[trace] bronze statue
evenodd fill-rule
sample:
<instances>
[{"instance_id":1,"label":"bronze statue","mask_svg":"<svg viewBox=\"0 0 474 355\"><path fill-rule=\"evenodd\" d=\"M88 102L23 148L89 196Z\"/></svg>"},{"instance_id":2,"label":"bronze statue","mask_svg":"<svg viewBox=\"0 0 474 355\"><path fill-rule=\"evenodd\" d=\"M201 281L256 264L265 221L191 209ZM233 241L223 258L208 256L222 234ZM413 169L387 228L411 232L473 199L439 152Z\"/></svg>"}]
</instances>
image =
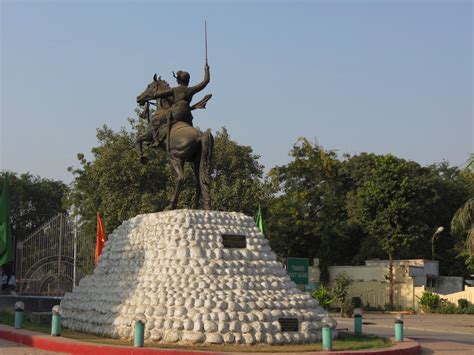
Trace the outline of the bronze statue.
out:
<instances>
[{"instance_id":1,"label":"bronze statue","mask_svg":"<svg viewBox=\"0 0 474 355\"><path fill-rule=\"evenodd\" d=\"M204 81L196 85L189 87L190 74L181 70L174 74L179 86L171 88L166 81L154 75L153 80L137 98L137 104L146 106L142 117L146 117L149 122L147 131L136 139L140 149L140 161L145 164L147 160L143 153L143 142L148 142L151 149L162 148L167 154L172 167L176 174L176 186L173 198L167 209L175 209L185 180L184 173L184 162L192 162L196 180L196 191L194 208L198 208L201 194L202 194L202 207L207 210L211 209L210 190L210 166L213 148L213 137L210 131L202 132L193 127L191 110L200 108L204 109L212 95L207 95L195 105L191 105L192 98L198 92L204 89L210 80L210 71L206 60ZM156 99L156 110L150 119L150 112L149 107L150 101Z\"/></svg>"}]
</instances>

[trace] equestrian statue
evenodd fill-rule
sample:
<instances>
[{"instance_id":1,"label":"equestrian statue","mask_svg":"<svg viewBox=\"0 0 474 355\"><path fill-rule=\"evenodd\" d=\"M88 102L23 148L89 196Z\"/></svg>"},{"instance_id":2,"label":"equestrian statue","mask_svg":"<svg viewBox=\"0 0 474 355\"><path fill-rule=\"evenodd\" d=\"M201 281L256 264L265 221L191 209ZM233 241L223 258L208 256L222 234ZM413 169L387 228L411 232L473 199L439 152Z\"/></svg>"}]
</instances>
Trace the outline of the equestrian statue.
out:
<instances>
[{"instance_id":1,"label":"equestrian statue","mask_svg":"<svg viewBox=\"0 0 474 355\"><path fill-rule=\"evenodd\" d=\"M194 208L198 208L201 195L202 195L202 209L211 210L210 187L211 183L210 170L213 148L213 137L209 129L205 133L193 127L193 117L191 111L195 109L204 109L212 95L207 95L198 103L191 105L193 96L204 89L210 81L210 70L206 59L204 80L197 85L189 86L190 75L185 71L179 71L173 74L177 81L178 86L170 88L169 84L155 74L153 80L137 98L137 103L145 108L140 117L148 120L147 131L136 139L140 149L140 160L145 165L148 159L143 153L143 143L147 142L150 148L156 150L160 148L166 152L176 176L176 185L173 199L166 209L175 209L177 205L179 196L185 182L184 169L185 162L191 162L196 179L196 190ZM150 118L150 100L156 100L156 109Z\"/></svg>"}]
</instances>

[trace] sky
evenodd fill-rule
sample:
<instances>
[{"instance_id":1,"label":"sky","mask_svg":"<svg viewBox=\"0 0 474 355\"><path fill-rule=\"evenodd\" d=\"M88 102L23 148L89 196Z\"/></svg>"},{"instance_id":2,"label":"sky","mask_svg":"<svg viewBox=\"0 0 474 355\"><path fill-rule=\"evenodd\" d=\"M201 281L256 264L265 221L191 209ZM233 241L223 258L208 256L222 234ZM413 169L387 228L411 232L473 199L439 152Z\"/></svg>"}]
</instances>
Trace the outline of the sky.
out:
<instances>
[{"instance_id":1,"label":"sky","mask_svg":"<svg viewBox=\"0 0 474 355\"><path fill-rule=\"evenodd\" d=\"M127 118L135 115L136 97L152 79L154 72L174 85L172 71L187 70L191 75L191 85L202 80L204 72L204 19L208 28L208 54L212 80L204 91L194 97L196 101L209 92L214 95L205 110L194 111L194 124L203 129L211 128L214 132L224 127L239 144L250 145L267 171L273 167L290 162L289 152L300 136L341 153L358 154L362 152L388 153L426 165L447 160L452 166L463 166L474 148L473 107L473 6L471 1L452 0L440 1L376 0L293 1L26 1L1 0L1 78L0 169L71 182L73 176L66 170L70 166L78 166L76 155L80 152L91 158L91 148L97 146L96 129L104 124L115 130L128 125Z\"/></svg>"}]
</instances>

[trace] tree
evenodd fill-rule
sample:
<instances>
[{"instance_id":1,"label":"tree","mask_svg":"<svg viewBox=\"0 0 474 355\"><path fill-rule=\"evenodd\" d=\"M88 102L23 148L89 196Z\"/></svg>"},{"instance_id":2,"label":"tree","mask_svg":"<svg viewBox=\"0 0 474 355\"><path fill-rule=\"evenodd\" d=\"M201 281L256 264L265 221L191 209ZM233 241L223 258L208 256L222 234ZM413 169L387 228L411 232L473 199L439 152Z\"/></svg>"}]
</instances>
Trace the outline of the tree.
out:
<instances>
[{"instance_id":1,"label":"tree","mask_svg":"<svg viewBox=\"0 0 474 355\"><path fill-rule=\"evenodd\" d=\"M254 153L250 146L240 145L236 141L232 140L226 128L224 127L215 133L213 159L211 166L211 197L213 210L230 211L242 212L248 215L254 215L258 207L259 203L264 206L266 205L271 193L269 186L264 183L263 176L263 171L264 167L258 161L260 157ZM195 179L188 166L187 173L189 177L189 182L181 195L181 200L179 206L183 207L192 205L194 194L194 189Z\"/></svg>"},{"instance_id":2,"label":"tree","mask_svg":"<svg viewBox=\"0 0 474 355\"><path fill-rule=\"evenodd\" d=\"M100 211L107 230L111 232L123 221L141 213L148 213L160 211L166 207L174 189L174 177L164 152L148 152L151 158L146 166L140 163L138 150L135 141L144 124L130 118L130 129L122 128L116 133L105 125L97 130L98 146L92 149L93 158L88 162L82 153L78 155L80 168L69 168L74 176L73 186L67 200L69 206L74 206L75 210L80 216L84 228L94 235L96 212ZM252 215L256 210L258 202L266 201L268 193L262 181L263 166L258 163L258 157L249 146L243 146L230 139L228 131L224 128L215 135L215 147L212 170L213 179L211 193L213 209L239 211ZM194 196L194 175L188 165L185 171L187 182L182 192L178 208L191 207Z\"/></svg>"},{"instance_id":3,"label":"tree","mask_svg":"<svg viewBox=\"0 0 474 355\"><path fill-rule=\"evenodd\" d=\"M344 182L348 196L355 191L367 181L371 179L373 169L375 168L377 155L370 153L360 153L362 154L352 156L345 154L341 166L340 173ZM374 238L370 236L362 226L352 220L348 220L349 230L348 232L351 236L351 243L353 254L350 260L346 260L346 263L356 265L363 265L365 261L370 258L380 258L384 253ZM349 201L345 198L346 210L346 215L348 216Z\"/></svg>"},{"instance_id":4,"label":"tree","mask_svg":"<svg viewBox=\"0 0 474 355\"><path fill-rule=\"evenodd\" d=\"M11 216L11 225L12 235L16 241L21 241L28 236L44 223L59 213L64 213L67 211L63 206L62 201L69 188L63 182L44 178L27 173L19 174L9 171L2 171L0 178L0 186L2 186L5 174L8 174Z\"/></svg>"},{"instance_id":5,"label":"tree","mask_svg":"<svg viewBox=\"0 0 474 355\"><path fill-rule=\"evenodd\" d=\"M439 226L445 226L445 232L437 241L437 258L444 275L461 275L467 272L464 264L465 256L459 247L461 237L451 237L448 225L454 213L469 197L474 195L474 182L467 173L444 162L422 168L418 163L389 156L381 156L370 153L363 153L354 156L344 155L340 160L335 151L327 151L317 144L301 138L290 151L291 161L286 165L274 167L270 172L268 182L274 195L267 210L267 235L275 252L283 259L292 256L320 258L321 281L328 281L327 266L337 264L362 264L369 258L381 258L389 256L386 250L393 249L388 242L385 246L377 236L388 235L379 228L384 225L388 230L394 230L396 234L386 238L401 243L391 255L398 258L431 258L431 236Z\"/></svg>"},{"instance_id":6,"label":"tree","mask_svg":"<svg viewBox=\"0 0 474 355\"><path fill-rule=\"evenodd\" d=\"M334 281L334 284L332 289L332 293L337 301L340 307L340 314L341 318L345 314L347 302L347 297L350 285L352 284L351 278L344 272L337 275Z\"/></svg>"},{"instance_id":7,"label":"tree","mask_svg":"<svg viewBox=\"0 0 474 355\"><path fill-rule=\"evenodd\" d=\"M471 255L474 254L474 197L472 197L461 207L457 210L451 222L451 230L453 234L462 235L467 235L466 244L467 249Z\"/></svg>"},{"instance_id":8,"label":"tree","mask_svg":"<svg viewBox=\"0 0 474 355\"><path fill-rule=\"evenodd\" d=\"M437 253L436 258L440 263L440 269L446 275L463 275L466 271L464 264L465 258L459 250L461 242L459 237L451 236L448 226L455 211L461 204L465 202L467 197L472 195L471 191L474 184L467 179L464 172L455 167L450 167L446 161L426 167L418 169L419 181L430 188L430 192L423 199L419 199L417 203L419 208L424 211L420 215L420 222L426 226L426 232L412 242L410 248L402 248L398 250L397 257L406 259L415 258L431 258L431 238L435 230L440 226L445 226L445 231L441 237L436 240L437 246ZM363 153L353 156L344 155L341 171L348 189L353 193L367 181L371 180L378 156L374 154ZM349 226L354 248L356 252L352 260L352 264L363 264L368 258L380 258L386 255L377 241L362 225L352 221Z\"/></svg>"},{"instance_id":9,"label":"tree","mask_svg":"<svg viewBox=\"0 0 474 355\"><path fill-rule=\"evenodd\" d=\"M250 146L241 145L231 139L226 128L223 128L215 134L214 153L212 167L212 188L211 193L213 204L213 209L227 211L234 211L243 212L249 215L254 215L257 209L259 201L262 205L266 205L271 193L268 185L264 184L263 177L263 171L264 167L258 161L260 156L255 154Z\"/></svg>"},{"instance_id":10,"label":"tree","mask_svg":"<svg viewBox=\"0 0 474 355\"><path fill-rule=\"evenodd\" d=\"M374 157L374 165L371 172L357 188L348 194L348 210L351 221L359 225L369 236L375 240L383 251L388 255L389 261L388 279L390 284L389 303L393 307L393 290L394 286L393 259L404 249L409 248L414 241L429 233L430 227L423 221L423 215L436 197L436 193L430 175L429 170L421 167L416 163L403 160L390 155Z\"/></svg>"},{"instance_id":11,"label":"tree","mask_svg":"<svg viewBox=\"0 0 474 355\"><path fill-rule=\"evenodd\" d=\"M424 255L430 255L426 249L431 243L431 238L434 232L439 226L443 226L445 230L435 241L435 257L439 262L439 266L444 275L463 276L469 275L469 270L465 268L469 260L469 253L466 253L466 234L459 234L452 231L450 227L452 218L455 213L470 197L474 196L474 179L471 178L466 170L462 170L457 167L450 167L447 162L443 162L427 167L431 171L436 193L438 198L433 204L424 214L424 221L430 225L430 233L426 236L413 244L413 249L420 252L424 251Z\"/></svg>"},{"instance_id":12,"label":"tree","mask_svg":"<svg viewBox=\"0 0 474 355\"><path fill-rule=\"evenodd\" d=\"M0 186L3 186L3 180L6 174L8 174L11 218L11 232L14 250L16 250L16 243L22 241L26 238L44 223L59 213L65 213L66 209L62 206L62 201L68 190L67 186L61 181L57 181L36 176L29 173L19 174L9 171L2 171L0 177Z\"/></svg>"},{"instance_id":13,"label":"tree","mask_svg":"<svg viewBox=\"0 0 474 355\"><path fill-rule=\"evenodd\" d=\"M98 210L102 215L108 231L112 231L125 220L142 213L153 212L164 208L167 204L167 193L171 188L170 172L166 167L165 155L157 154L153 162L146 165L140 163L138 150L135 143L137 135L136 131L137 125L135 121L131 120L132 132L122 128L116 133L105 125L97 130L99 146L92 148L93 160L89 161L85 159L84 154L78 154L80 168L69 169L75 177L67 201L69 206L74 207L75 213L80 215L83 228L93 237L95 234L96 214Z\"/></svg>"},{"instance_id":14,"label":"tree","mask_svg":"<svg viewBox=\"0 0 474 355\"><path fill-rule=\"evenodd\" d=\"M270 203L267 225L268 236L272 247L281 258L292 256L306 257L310 259L316 257L320 258L321 281L328 282L329 276L327 268L331 264L347 259L347 254L352 252L343 246L349 238L348 234L345 209L345 187L340 175L340 162L335 151L327 151L317 144L302 138L293 146L290 154L293 159L288 165L274 167L269 174L272 191L278 195Z\"/></svg>"},{"instance_id":15,"label":"tree","mask_svg":"<svg viewBox=\"0 0 474 355\"><path fill-rule=\"evenodd\" d=\"M474 270L474 196L474 186L469 193L470 197L455 213L450 223L452 235L459 236L465 239L465 252L463 249L462 254L467 256L466 264L470 270ZM466 168L460 174L473 185L474 185L474 154L471 155Z\"/></svg>"}]
</instances>

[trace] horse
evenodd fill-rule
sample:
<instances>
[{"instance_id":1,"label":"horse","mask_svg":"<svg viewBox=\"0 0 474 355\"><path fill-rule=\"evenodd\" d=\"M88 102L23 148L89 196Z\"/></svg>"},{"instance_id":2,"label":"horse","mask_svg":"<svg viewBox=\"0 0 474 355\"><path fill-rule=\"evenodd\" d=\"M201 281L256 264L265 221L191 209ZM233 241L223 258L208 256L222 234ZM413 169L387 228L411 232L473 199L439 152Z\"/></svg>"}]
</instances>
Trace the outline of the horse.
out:
<instances>
[{"instance_id":1,"label":"horse","mask_svg":"<svg viewBox=\"0 0 474 355\"><path fill-rule=\"evenodd\" d=\"M196 180L194 208L197 209L202 196L202 208L206 210L211 210L210 186L211 184L210 167L212 156L214 143L214 139L210 129L204 132L197 129L185 122L177 121L172 124L171 128L166 124L167 133L164 139L160 141L158 146L150 145L153 150L160 148L165 151L176 176L176 184L174 194L172 200L165 210L177 209L176 208L180 194L185 182L184 169L184 164L187 162L191 163ZM155 73L153 80L137 98L137 103L143 106L146 102L148 109L148 101L159 92L169 89L168 83L160 78L157 78ZM153 127L149 127L146 132L137 138L137 143L140 149L140 159L142 163L146 163L147 159L143 154L143 142L149 142L153 140ZM170 97L157 100L157 114L168 117L170 109L173 104L173 99ZM205 108L205 103L211 98L208 96L199 103L193 106L193 108ZM170 118L167 123L170 124Z\"/></svg>"},{"instance_id":2,"label":"horse","mask_svg":"<svg viewBox=\"0 0 474 355\"><path fill-rule=\"evenodd\" d=\"M148 160L143 153L143 143L147 142L150 146L153 141L154 129L153 125L150 121L150 112L149 108L150 104L156 105L156 110L152 116L159 115L164 117L168 114L173 102L172 98L164 98L157 100L156 104L151 103L148 99L143 99L145 93L149 93L146 97L151 97L152 93L170 89L170 85L155 74L152 81L142 93L137 98L137 102L142 106L146 104L144 111L140 114L140 118L147 119L148 123L148 127L146 132L137 137L137 144L139 145L140 155L140 161L144 164L146 164Z\"/></svg>"}]
</instances>

